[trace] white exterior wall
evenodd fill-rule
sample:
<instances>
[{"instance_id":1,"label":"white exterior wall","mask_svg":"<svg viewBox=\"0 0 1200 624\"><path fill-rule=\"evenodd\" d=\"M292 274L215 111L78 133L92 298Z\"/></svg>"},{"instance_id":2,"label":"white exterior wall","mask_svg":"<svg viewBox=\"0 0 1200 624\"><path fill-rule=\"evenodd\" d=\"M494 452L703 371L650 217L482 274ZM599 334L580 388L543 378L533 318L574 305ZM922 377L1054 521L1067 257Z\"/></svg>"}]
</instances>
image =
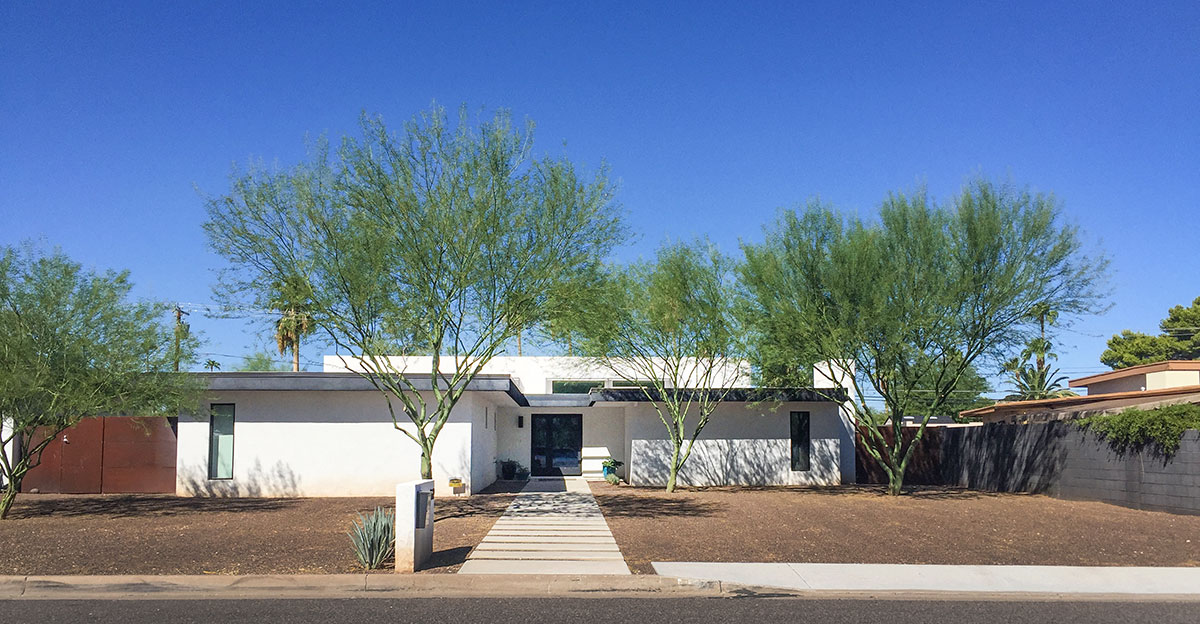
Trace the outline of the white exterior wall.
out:
<instances>
[{"instance_id":1,"label":"white exterior wall","mask_svg":"<svg viewBox=\"0 0 1200 624\"><path fill-rule=\"evenodd\" d=\"M468 392L464 394L459 402L471 400L470 412L472 416L470 476L471 490L477 492L496 480L497 442L496 422L498 409L495 403L486 399L485 394ZM506 395L503 401L510 401Z\"/></svg>"},{"instance_id":2,"label":"white exterior wall","mask_svg":"<svg viewBox=\"0 0 1200 624\"><path fill-rule=\"evenodd\" d=\"M235 404L233 479L208 480L209 422L181 416L178 429L177 494L185 496L392 496L397 483L420 478L420 450L416 443L395 429L382 395L376 391L241 391L219 393L209 402ZM438 494L449 493L448 479L456 476L465 480L468 492L490 484L488 467L472 466L472 458L488 456L486 435L473 444L472 428L475 417L482 421L482 398L468 394L453 412L436 441L432 468ZM407 429L414 430L411 422L403 421Z\"/></svg>"},{"instance_id":3,"label":"white exterior wall","mask_svg":"<svg viewBox=\"0 0 1200 624\"><path fill-rule=\"evenodd\" d=\"M842 417L838 405L829 403L785 403L772 406L724 402L716 411L696 442L695 450L681 471L680 482L687 485L833 485L841 482L841 457L844 453ZM672 449L665 428L649 404L626 409L626 432L630 449L629 481L633 486L665 486ZM809 471L791 471L791 442L790 414L793 410L810 412L811 467Z\"/></svg>"},{"instance_id":4,"label":"white exterior wall","mask_svg":"<svg viewBox=\"0 0 1200 624\"><path fill-rule=\"evenodd\" d=\"M585 358L550 356L499 356L491 359L483 368L481 374L509 374L518 387L526 394L550 394L553 380L606 380L618 377L612 371ZM396 357L390 358L399 372L407 372L417 374L430 374L432 367L432 358L428 356ZM714 379L729 380L729 386L750 386L749 367L743 362L731 364L721 373L714 375ZM358 368L357 359L349 356L325 355L323 363L324 372L347 372ZM456 369L453 358L443 357L440 362L441 372L450 373ZM685 383L685 387L696 387L696 383Z\"/></svg>"},{"instance_id":5,"label":"white exterior wall","mask_svg":"<svg viewBox=\"0 0 1200 624\"><path fill-rule=\"evenodd\" d=\"M1200 385L1200 371L1176 370L1167 370L1150 373L1146 375L1146 390L1161 389Z\"/></svg>"}]
</instances>

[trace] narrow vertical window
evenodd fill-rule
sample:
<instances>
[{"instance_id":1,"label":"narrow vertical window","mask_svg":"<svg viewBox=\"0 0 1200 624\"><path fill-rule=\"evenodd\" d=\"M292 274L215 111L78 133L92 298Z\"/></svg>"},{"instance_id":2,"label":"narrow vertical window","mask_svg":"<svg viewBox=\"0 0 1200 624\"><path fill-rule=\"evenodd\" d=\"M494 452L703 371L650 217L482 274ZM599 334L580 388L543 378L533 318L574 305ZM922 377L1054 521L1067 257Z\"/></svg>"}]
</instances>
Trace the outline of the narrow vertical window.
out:
<instances>
[{"instance_id":1,"label":"narrow vertical window","mask_svg":"<svg viewBox=\"0 0 1200 624\"><path fill-rule=\"evenodd\" d=\"M791 412L790 416L791 430L791 471L810 471L810 412Z\"/></svg>"},{"instance_id":2,"label":"narrow vertical window","mask_svg":"<svg viewBox=\"0 0 1200 624\"><path fill-rule=\"evenodd\" d=\"M209 479L231 479L233 475L234 427L235 418L234 413L234 404L213 404L210 411L210 442L209 465Z\"/></svg>"}]
</instances>

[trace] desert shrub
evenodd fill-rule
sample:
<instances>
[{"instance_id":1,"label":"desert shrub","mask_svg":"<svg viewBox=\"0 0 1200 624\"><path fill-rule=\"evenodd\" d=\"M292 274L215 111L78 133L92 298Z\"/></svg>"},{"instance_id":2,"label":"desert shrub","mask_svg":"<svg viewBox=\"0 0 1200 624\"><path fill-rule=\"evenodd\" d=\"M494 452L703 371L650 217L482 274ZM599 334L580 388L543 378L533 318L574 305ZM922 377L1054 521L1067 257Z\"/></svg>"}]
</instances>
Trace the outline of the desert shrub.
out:
<instances>
[{"instance_id":1,"label":"desert shrub","mask_svg":"<svg viewBox=\"0 0 1200 624\"><path fill-rule=\"evenodd\" d=\"M1171 456L1179 449L1183 433L1190 429L1200 429L1200 404L1180 404L1160 407L1148 410L1133 408L1114 414L1106 414L1084 418L1077 421L1078 426L1093 432L1106 441L1118 451L1138 450L1150 446L1163 455Z\"/></svg>"},{"instance_id":2,"label":"desert shrub","mask_svg":"<svg viewBox=\"0 0 1200 624\"><path fill-rule=\"evenodd\" d=\"M615 486L619 484L620 478L614 473L609 473L603 478L610 484Z\"/></svg>"},{"instance_id":3,"label":"desert shrub","mask_svg":"<svg viewBox=\"0 0 1200 624\"><path fill-rule=\"evenodd\" d=\"M394 556L395 542L395 514L394 510L377 507L371 514L365 515L359 514L359 520L353 524L352 530L347 532L352 542L358 562L366 569L381 569L385 562Z\"/></svg>"}]
</instances>

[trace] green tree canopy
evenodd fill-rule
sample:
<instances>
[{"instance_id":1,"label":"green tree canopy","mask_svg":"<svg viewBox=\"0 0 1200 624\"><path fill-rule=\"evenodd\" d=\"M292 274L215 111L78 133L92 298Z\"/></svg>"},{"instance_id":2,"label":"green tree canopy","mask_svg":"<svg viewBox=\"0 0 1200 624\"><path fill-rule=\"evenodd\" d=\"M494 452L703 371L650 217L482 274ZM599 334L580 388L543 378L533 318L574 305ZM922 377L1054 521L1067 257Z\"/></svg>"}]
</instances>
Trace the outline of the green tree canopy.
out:
<instances>
[{"instance_id":1,"label":"green tree canopy","mask_svg":"<svg viewBox=\"0 0 1200 624\"><path fill-rule=\"evenodd\" d=\"M998 364L1035 334L1034 310L1044 303L1066 316L1096 311L1104 260L1086 257L1076 228L1062 224L1059 208L1052 197L1016 190L978 179L945 205L936 205L922 190L912 195L892 194L881 204L877 223L841 214L815 201L804 209L784 211L761 245L744 244L747 260L742 273L754 313L749 316L759 335L773 335L808 361L841 363L854 374L840 376L854 396L855 421L868 451L889 476L889 492L899 495L907 465L928 424L928 415L940 410L974 364L988 361ZM900 432L905 415L924 417L911 444ZM869 401L882 397L883 411L869 405Z\"/></svg>"},{"instance_id":2,"label":"green tree canopy","mask_svg":"<svg viewBox=\"0 0 1200 624\"><path fill-rule=\"evenodd\" d=\"M666 430L672 447L666 492L674 492L679 472L691 454L694 443L715 410L746 371L742 371L743 333L735 313L737 294L734 264L707 240L663 245L657 252L655 260L610 268L584 296L577 297L578 304L560 325L566 335L572 335L580 353L602 365L633 386L651 402Z\"/></svg>"},{"instance_id":3,"label":"green tree canopy","mask_svg":"<svg viewBox=\"0 0 1200 624\"><path fill-rule=\"evenodd\" d=\"M1177 305L1169 309L1167 317L1159 323L1160 335L1152 335L1126 330L1108 340L1106 351L1101 355L1101 362L1115 369L1169 360L1200 360L1200 296L1188 306Z\"/></svg>"},{"instance_id":4,"label":"green tree canopy","mask_svg":"<svg viewBox=\"0 0 1200 624\"><path fill-rule=\"evenodd\" d=\"M272 353L265 351L257 351L244 357L242 363L237 367L236 371L249 372L280 372L287 371L288 367L276 358Z\"/></svg>"},{"instance_id":5,"label":"green tree canopy","mask_svg":"<svg viewBox=\"0 0 1200 624\"><path fill-rule=\"evenodd\" d=\"M0 503L0 518L6 517L27 471L37 466L48 443L84 418L108 415L173 416L199 408L203 388L186 374L172 372L176 364L175 327L168 319L169 305L128 300L131 286L127 272L92 273L59 252L46 254L29 245L21 248L0 247L0 418L4 423L0 444L0 469L7 484ZM184 339L179 343L184 363L193 361L195 339ZM6 448L13 442L12 455Z\"/></svg>"},{"instance_id":6,"label":"green tree canopy","mask_svg":"<svg viewBox=\"0 0 1200 624\"><path fill-rule=\"evenodd\" d=\"M222 280L233 289L255 288L254 284L289 284L288 291L305 303L314 328L326 336L351 367L381 391L397 428L422 448L421 475L431 477L434 442L469 381L519 333L546 322L552 297L595 270L626 233L604 169L587 179L566 158L531 158L533 124L515 127L510 113L503 111L476 125L463 109L453 125L442 108L434 107L406 124L402 133L393 135L378 118L363 117L360 137L345 137L334 154L320 144L310 160L289 171L236 173L230 194L209 200L206 230L212 247L231 262ZM393 355L432 355L433 389L425 393Z\"/></svg>"}]
</instances>

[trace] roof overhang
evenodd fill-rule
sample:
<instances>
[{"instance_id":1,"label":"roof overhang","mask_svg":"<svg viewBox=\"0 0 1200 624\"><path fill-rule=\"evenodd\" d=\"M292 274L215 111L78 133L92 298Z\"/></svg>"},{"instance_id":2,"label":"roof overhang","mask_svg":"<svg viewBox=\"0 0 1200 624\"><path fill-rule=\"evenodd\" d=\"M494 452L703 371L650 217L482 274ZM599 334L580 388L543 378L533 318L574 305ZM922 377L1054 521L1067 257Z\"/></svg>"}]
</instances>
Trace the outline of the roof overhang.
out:
<instances>
[{"instance_id":1,"label":"roof overhang","mask_svg":"<svg viewBox=\"0 0 1200 624\"><path fill-rule=\"evenodd\" d=\"M215 373L195 373L208 381L210 390L217 391L378 391L377 387L364 377L356 373L318 372L213 372ZM466 391L502 392L509 396L518 406L529 406L528 400L508 375L478 375L467 383ZM408 381L416 391L433 391L433 376L427 375L405 375ZM444 389L449 386L443 382L438 386Z\"/></svg>"},{"instance_id":2,"label":"roof overhang","mask_svg":"<svg viewBox=\"0 0 1200 624\"><path fill-rule=\"evenodd\" d=\"M220 392L286 391L378 391L377 387L358 373L326 372L211 372L194 374L207 380L210 390ZM563 394L525 395L509 375L476 375L466 386L466 391L501 392L509 396L516 405L522 407L549 408L558 407L567 408L590 407L598 404L641 403L659 399L656 390L646 392L639 388L613 388L597 389L587 394ZM700 393L724 396L719 399L725 402L845 402L849 397L844 389L808 388L734 388L727 390L684 389L677 391L687 398L700 398ZM414 390L430 392L433 388L433 377L427 374L405 376ZM439 382L442 389L448 386L443 382Z\"/></svg>"},{"instance_id":3,"label":"roof overhang","mask_svg":"<svg viewBox=\"0 0 1200 624\"><path fill-rule=\"evenodd\" d=\"M1051 399L1005 402L960 412L960 416L980 418L986 422L1038 419L1065 419L1123 410L1133 407L1151 408L1169 403L1192 402L1192 397L1200 398L1200 385L1151 390L1133 391Z\"/></svg>"},{"instance_id":4,"label":"roof overhang","mask_svg":"<svg viewBox=\"0 0 1200 624\"><path fill-rule=\"evenodd\" d=\"M1172 370L1185 371L1200 371L1200 361L1192 360L1169 360L1124 368L1079 378L1069 381L1070 387L1086 387L1090 385L1128 377Z\"/></svg>"}]
</instances>

